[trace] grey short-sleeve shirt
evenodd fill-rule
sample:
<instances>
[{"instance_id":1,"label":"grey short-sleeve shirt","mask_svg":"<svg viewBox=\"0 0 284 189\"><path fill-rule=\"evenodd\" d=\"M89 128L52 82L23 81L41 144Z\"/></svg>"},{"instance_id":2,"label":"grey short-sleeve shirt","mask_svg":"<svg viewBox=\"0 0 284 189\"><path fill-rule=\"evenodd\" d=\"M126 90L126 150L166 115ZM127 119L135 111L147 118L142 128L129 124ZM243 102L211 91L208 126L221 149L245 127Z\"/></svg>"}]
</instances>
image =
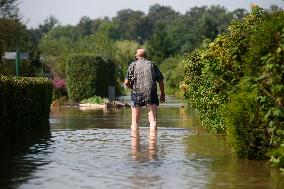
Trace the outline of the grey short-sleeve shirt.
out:
<instances>
[{"instance_id":1,"label":"grey short-sleeve shirt","mask_svg":"<svg viewBox=\"0 0 284 189\"><path fill-rule=\"evenodd\" d=\"M131 63L129 66L127 71L126 78L131 84L132 88L131 95L131 102L132 106L145 106L148 104L155 104L159 105L159 101L157 93L157 82L158 82L164 79L164 78L158 67L150 61L145 59L140 59Z\"/></svg>"}]
</instances>

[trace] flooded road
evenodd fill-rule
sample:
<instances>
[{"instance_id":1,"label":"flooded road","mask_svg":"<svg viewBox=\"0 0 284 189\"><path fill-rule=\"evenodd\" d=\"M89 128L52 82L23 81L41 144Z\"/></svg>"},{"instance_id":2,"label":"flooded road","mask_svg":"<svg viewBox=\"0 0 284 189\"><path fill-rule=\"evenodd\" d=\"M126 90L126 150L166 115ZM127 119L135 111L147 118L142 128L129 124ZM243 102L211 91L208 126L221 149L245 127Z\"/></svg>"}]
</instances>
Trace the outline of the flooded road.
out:
<instances>
[{"instance_id":1,"label":"flooded road","mask_svg":"<svg viewBox=\"0 0 284 189\"><path fill-rule=\"evenodd\" d=\"M149 139L149 130L147 118L147 110L143 108L140 129L140 141L134 140L130 135L131 112L129 108L102 110L81 110L76 107L68 107L52 111L50 119L50 130L42 132L37 132L31 135L20 134L14 139L8 139L1 142L2 149L0 163L1 168L0 189L8 188L31 189L46 188L50 189L57 188L63 189L78 188L182 188L214 189L225 188L237 189L241 188L264 189L279 189L284 188L284 175L277 170L269 168L264 161L254 161L238 159L234 154L225 136L208 134L197 126L197 123L191 113L184 108L180 107L180 102L172 100L167 104L161 105L158 110L158 128L157 141L153 144Z\"/></svg>"}]
</instances>

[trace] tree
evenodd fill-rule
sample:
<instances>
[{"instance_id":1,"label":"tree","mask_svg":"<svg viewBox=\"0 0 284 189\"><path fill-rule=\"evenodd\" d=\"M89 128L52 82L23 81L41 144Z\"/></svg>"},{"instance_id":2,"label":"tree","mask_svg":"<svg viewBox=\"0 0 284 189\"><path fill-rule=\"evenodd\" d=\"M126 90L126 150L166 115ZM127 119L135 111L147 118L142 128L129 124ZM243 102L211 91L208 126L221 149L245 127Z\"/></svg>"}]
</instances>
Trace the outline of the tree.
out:
<instances>
[{"instance_id":1,"label":"tree","mask_svg":"<svg viewBox=\"0 0 284 189\"><path fill-rule=\"evenodd\" d=\"M173 55L174 53L173 41L172 40L169 34L167 29L166 24L162 23L158 23L156 26L153 34L149 41L147 42L147 46L146 46L150 57L158 64L159 64L165 59Z\"/></svg>"},{"instance_id":2,"label":"tree","mask_svg":"<svg viewBox=\"0 0 284 189\"><path fill-rule=\"evenodd\" d=\"M18 0L1 0L0 3L0 18L7 18L12 19L19 20L19 15Z\"/></svg>"},{"instance_id":3,"label":"tree","mask_svg":"<svg viewBox=\"0 0 284 189\"><path fill-rule=\"evenodd\" d=\"M29 52L31 45L31 43L30 38L25 25L22 24L15 20L11 19L2 19L4 18L0 19L0 26L1 30L0 31L0 55L3 56L5 52L14 52L17 50ZM12 65L10 60L6 60L3 62L1 58L0 63L0 73L5 74L14 74L15 72L15 68L13 63Z\"/></svg>"},{"instance_id":4,"label":"tree","mask_svg":"<svg viewBox=\"0 0 284 189\"><path fill-rule=\"evenodd\" d=\"M180 16L180 14L172 9L172 7L168 6L164 6L157 4L153 4L149 9L148 15L147 16L150 21L151 22L153 26L157 23L160 22L165 22L169 23L173 21L178 17Z\"/></svg>"},{"instance_id":5,"label":"tree","mask_svg":"<svg viewBox=\"0 0 284 189\"><path fill-rule=\"evenodd\" d=\"M115 54L115 60L117 61L118 75L120 81L123 81L126 74L126 73L128 66L131 62L135 60L135 58L134 56L136 52L136 50L139 46L139 44L134 41L124 40L120 41L116 41L115 44L117 51Z\"/></svg>"},{"instance_id":6,"label":"tree","mask_svg":"<svg viewBox=\"0 0 284 189\"><path fill-rule=\"evenodd\" d=\"M76 40L79 39L79 35L75 27L69 25L65 26L57 26L50 30L41 40L39 44L39 48L41 55L44 59L45 64L47 65L53 74L62 78L65 78L65 67L68 57L73 51L76 45L75 44Z\"/></svg>"},{"instance_id":7,"label":"tree","mask_svg":"<svg viewBox=\"0 0 284 189\"><path fill-rule=\"evenodd\" d=\"M89 18L90 17L85 16L81 18L78 25L77 26L77 27L79 31L82 35L90 35L94 32L92 31L93 27L94 21Z\"/></svg>"},{"instance_id":8,"label":"tree","mask_svg":"<svg viewBox=\"0 0 284 189\"><path fill-rule=\"evenodd\" d=\"M45 18L44 23L39 25L38 28L32 29L29 30L30 35L33 43L36 47L38 43L42 37L44 35L54 27L57 25L58 25L59 21L58 19L51 15L46 20Z\"/></svg>"},{"instance_id":9,"label":"tree","mask_svg":"<svg viewBox=\"0 0 284 189\"><path fill-rule=\"evenodd\" d=\"M234 18L239 20L243 18L248 14L247 10L243 9L239 9L241 8L237 9L231 12Z\"/></svg>"},{"instance_id":10,"label":"tree","mask_svg":"<svg viewBox=\"0 0 284 189\"><path fill-rule=\"evenodd\" d=\"M130 9L125 9L117 12L117 16L113 18L113 21L116 26L117 24L118 30L118 32L121 33L121 39L135 40L136 41L138 40L138 36L139 26L144 22L143 17L146 15L141 11L134 11Z\"/></svg>"}]
</instances>

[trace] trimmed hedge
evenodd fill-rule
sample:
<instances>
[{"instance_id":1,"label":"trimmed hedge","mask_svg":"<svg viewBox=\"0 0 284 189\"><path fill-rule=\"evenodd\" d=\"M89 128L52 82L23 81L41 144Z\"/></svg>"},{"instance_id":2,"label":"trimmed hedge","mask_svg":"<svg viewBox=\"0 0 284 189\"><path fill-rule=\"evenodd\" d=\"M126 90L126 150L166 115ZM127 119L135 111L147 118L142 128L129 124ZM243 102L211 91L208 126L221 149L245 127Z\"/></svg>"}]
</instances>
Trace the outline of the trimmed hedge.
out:
<instances>
[{"instance_id":1,"label":"trimmed hedge","mask_svg":"<svg viewBox=\"0 0 284 189\"><path fill-rule=\"evenodd\" d=\"M35 127L39 127L43 125L47 125L49 121L49 117L51 101L52 97L52 83L46 78L39 77L35 78L27 77L9 77L0 75L0 131L4 131L18 128Z\"/></svg>"},{"instance_id":2,"label":"trimmed hedge","mask_svg":"<svg viewBox=\"0 0 284 189\"><path fill-rule=\"evenodd\" d=\"M84 99L89 98L95 95L102 97L107 97L108 93L108 85L114 85L114 65L112 61L104 59L99 56L92 54L75 54L70 56L70 58L66 66L67 84L68 96L71 101L80 101Z\"/></svg>"}]
</instances>

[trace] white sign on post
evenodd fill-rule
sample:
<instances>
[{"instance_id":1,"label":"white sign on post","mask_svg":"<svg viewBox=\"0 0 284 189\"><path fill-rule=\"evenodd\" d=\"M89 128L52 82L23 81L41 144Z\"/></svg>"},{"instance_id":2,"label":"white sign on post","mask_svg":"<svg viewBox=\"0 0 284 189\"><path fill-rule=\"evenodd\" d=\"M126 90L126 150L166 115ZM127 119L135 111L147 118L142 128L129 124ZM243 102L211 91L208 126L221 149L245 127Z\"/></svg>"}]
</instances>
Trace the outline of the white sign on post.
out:
<instances>
[{"instance_id":1,"label":"white sign on post","mask_svg":"<svg viewBox=\"0 0 284 189\"><path fill-rule=\"evenodd\" d=\"M5 52L5 57L4 55L5 59L16 59L16 52Z\"/></svg>"},{"instance_id":2,"label":"white sign on post","mask_svg":"<svg viewBox=\"0 0 284 189\"><path fill-rule=\"evenodd\" d=\"M7 59L16 59L17 57L16 52L5 52L5 54L4 58ZM20 59L25 59L26 61L29 57L29 53L20 53Z\"/></svg>"},{"instance_id":3,"label":"white sign on post","mask_svg":"<svg viewBox=\"0 0 284 189\"><path fill-rule=\"evenodd\" d=\"M20 59L28 59L29 55L28 53L19 53L19 51L15 52L5 52L5 54L4 58L7 59L15 59L16 61L16 76L20 75L19 74L19 67Z\"/></svg>"}]
</instances>

